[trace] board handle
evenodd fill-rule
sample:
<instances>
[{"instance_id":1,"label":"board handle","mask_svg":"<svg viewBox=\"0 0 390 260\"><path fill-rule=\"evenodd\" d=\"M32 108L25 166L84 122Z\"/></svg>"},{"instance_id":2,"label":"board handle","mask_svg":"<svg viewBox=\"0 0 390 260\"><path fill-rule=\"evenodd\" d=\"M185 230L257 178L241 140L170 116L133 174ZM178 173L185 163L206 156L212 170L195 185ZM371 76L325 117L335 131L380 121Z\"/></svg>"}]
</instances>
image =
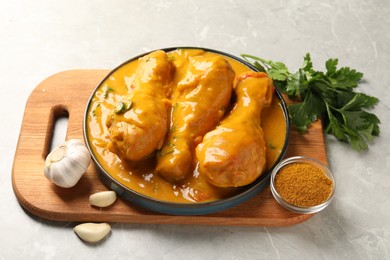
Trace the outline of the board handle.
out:
<instances>
[{"instance_id":1,"label":"board handle","mask_svg":"<svg viewBox=\"0 0 390 260\"><path fill-rule=\"evenodd\" d=\"M83 137L82 129L83 115L87 102L94 88L98 83L98 78L89 77L88 74L82 74L77 70L72 70L55 74L44 80L36 86L30 95L27 101L18 145L25 146L18 149L35 150L39 150L40 157L44 160L50 151L53 144L54 131L56 121L60 118L67 117L67 127L64 141L70 139ZM95 71L103 76L107 71Z\"/></svg>"}]
</instances>

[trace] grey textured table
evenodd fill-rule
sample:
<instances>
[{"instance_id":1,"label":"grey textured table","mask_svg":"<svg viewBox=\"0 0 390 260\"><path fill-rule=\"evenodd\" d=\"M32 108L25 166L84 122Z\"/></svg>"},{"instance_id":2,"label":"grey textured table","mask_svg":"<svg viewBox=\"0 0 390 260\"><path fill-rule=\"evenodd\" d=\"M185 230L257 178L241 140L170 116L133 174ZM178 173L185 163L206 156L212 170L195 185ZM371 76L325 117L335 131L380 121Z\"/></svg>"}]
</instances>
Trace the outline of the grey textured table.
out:
<instances>
[{"instance_id":1,"label":"grey textured table","mask_svg":"<svg viewBox=\"0 0 390 260\"><path fill-rule=\"evenodd\" d=\"M184 259L390 259L390 151L389 147L390 59L390 2L385 0L353 1L221 1L134 1L17 1L0 2L0 68L2 80L0 110L0 259ZM39 82L57 72L69 69L112 68L129 58L145 51L172 46L199 46L213 48L236 55L247 53L285 62L292 70L299 67L306 52L310 52L316 66L322 69L327 58L338 57L342 66L350 66L364 73L364 82L359 90L381 99L374 111L381 119L381 136L375 140L367 153L358 153L331 138L327 137L328 159L335 175L338 187L334 201L327 209L301 224L289 227L227 227L160 225L136 225L112 224L112 234L102 243L94 246L84 244L73 232L74 223L48 222L27 214L19 205L13 193L11 177L13 158L15 152L25 104L30 93Z\"/></svg>"}]
</instances>

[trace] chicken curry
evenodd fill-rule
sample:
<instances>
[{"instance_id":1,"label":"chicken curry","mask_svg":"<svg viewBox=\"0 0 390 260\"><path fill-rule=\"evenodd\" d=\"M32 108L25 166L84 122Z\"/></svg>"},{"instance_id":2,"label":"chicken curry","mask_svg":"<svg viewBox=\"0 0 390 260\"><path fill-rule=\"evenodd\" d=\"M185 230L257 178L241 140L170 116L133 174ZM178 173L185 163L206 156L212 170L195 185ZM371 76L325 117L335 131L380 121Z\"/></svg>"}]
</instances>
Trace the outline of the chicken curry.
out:
<instances>
[{"instance_id":1,"label":"chicken curry","mask_svg":"<svg viewBox=\"0 0 390 260\"><path fill-rule=\"evenodd\" d=\"M286 129L284 114L278 99L273 93L274 89L272 82L265 73L255 72L243 64L231 58L215 53L197 49L179 49L170 52L156 51L121 66L106 78L95 91L87 112L87 136L90 146L101 166L115 179L123 185L139 193L159 200L180 203L213 201L228 197L240 192L241 187L251 183L276 162L284 146Z\"/></svg>"}]
</instances>

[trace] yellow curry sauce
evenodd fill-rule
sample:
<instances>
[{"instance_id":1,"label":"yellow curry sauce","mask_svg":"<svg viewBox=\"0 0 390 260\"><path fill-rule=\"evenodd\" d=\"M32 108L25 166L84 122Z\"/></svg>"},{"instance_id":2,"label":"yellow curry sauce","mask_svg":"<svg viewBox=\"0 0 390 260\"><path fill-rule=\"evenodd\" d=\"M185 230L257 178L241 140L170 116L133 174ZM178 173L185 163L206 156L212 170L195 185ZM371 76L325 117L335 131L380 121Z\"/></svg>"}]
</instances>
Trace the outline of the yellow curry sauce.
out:
<instances>
[{"instance_id":1,"label":"yellow curry sauce","mask_svg":"<svg viewBox=\"0 0 390 260\"><path fill-rule=\"evenodd\" d=\"M172 183L155 173L156 161L156 155L135 164L121 159L108 149L109 133L106 123L109 119L110 114L119 101L131 91L131 82L140 60L135 60L122 66L111 74L98 88L93 96L87 112L87 137L94 154L100 164L112 177L125 186L139 193L159 200L182 203L215 201L232 195L240 191L240 188L218 188L208 183L204 177L195 168L190 176L178 183ZM274 164L280 154L284 144L286 130L285 119L278 98L274 95L271 105L262 109L261 123L264 133L266 148L266 163L268 168ZM167 53L174 65L175 69L173 84L177 84L185 75L188 61L188 57L201 55L206 57L221 56L220 54L190 49L181 49ZM228 61L235 72L234 87L238 78L241 74L251 70L246 66L231 58L222 56Z\"/></svg>"}]
</instances>

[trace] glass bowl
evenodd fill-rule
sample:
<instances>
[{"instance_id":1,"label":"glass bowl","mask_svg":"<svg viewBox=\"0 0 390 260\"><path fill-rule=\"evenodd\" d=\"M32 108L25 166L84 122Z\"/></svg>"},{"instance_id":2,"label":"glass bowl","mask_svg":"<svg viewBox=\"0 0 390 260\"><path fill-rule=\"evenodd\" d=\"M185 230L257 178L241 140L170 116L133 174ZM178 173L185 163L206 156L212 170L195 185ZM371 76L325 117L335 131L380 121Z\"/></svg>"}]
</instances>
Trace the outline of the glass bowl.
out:
<instances>
[{"instance_id":1,"label":"glass bowl","mask_svg":"<svg viewBox=\"0 0 390 260\"><path fill-rule=\"evenodd\" d=\"M289 210L296 213L307 214L312 214L320 211L327 207L331 202L333 198L336 186L334 177L328 167L321 162L313 158L306 157L302 156L298 156L294 157L291 157L283 160L278 164L275 167L272 172L270 179L270 185L271 191L275 199L280 205ZM297 206L290 203L279 194L276 188L275 182L275 178L282 168L293 163L306 163L314 166L322 170L327 177L332 181L332 188L331 192L329 196L325 201L320 204L315 206L303 207Z\"/></svg>"}]
</instances>

